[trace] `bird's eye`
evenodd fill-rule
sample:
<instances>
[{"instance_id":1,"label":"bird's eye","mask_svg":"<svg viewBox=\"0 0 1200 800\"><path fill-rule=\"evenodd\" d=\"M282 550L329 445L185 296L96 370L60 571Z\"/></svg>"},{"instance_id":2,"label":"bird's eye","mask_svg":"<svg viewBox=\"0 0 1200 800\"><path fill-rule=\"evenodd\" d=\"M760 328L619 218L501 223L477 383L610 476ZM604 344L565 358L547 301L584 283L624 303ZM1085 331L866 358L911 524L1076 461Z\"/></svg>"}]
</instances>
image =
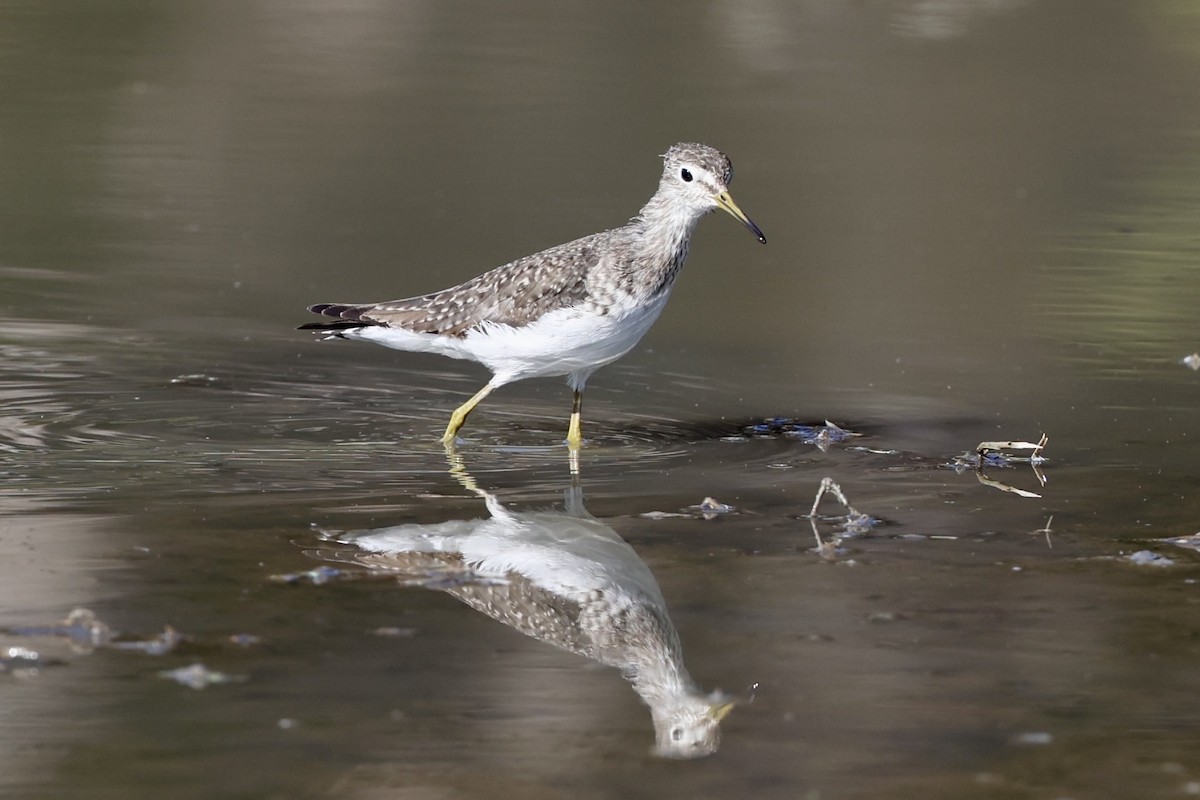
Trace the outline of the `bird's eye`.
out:
<instances>
[{"instance_id":1,"label":"bird's eye","mask_svg":"<svg viewBox=\"0 0 1200 800\"><path fill-rule=\"evenodd\" d=\"M671 734L672 740L677 742L682 740L684 731L682 727L677 727L672 729ZM688 174L686 169L683 174Z\"/></svg>"},{"instance_id":2,"label":"bird's eye","mask_svg":"<svg viewBox=\"0 0 1200 800\"><path fill-rule=\"evenodd\" d=\"M690 182L694 179L691 173L687 168L683 168L681 172L681 179L686 182Z\"/></svg>"}]
</instances>

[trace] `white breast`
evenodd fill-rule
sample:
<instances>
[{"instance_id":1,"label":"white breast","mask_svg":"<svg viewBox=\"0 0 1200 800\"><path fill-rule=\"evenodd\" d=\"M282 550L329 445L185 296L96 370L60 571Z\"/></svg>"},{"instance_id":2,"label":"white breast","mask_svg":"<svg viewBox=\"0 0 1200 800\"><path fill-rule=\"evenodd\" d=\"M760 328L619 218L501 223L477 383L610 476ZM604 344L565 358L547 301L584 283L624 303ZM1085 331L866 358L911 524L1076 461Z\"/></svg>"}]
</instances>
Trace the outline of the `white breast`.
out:
<instances>
[{"instance_id":1,"label":"white breast","mask_svg":"<svg viewBox=\"0 0 1200 800\"><path fill-rule=\"evenodd\" d=\"M531 377L577 375L585 379L592 371L619 358L636 345L662 312L670 293L666 292L645 305L616 306L606 315L596 315L576 309L559 309L524 327L516 328L507 325L489 324L465 336L464 349L470 352L469 357L482 363L494 372L496 385Z\"/></svg>"}]
</instances>

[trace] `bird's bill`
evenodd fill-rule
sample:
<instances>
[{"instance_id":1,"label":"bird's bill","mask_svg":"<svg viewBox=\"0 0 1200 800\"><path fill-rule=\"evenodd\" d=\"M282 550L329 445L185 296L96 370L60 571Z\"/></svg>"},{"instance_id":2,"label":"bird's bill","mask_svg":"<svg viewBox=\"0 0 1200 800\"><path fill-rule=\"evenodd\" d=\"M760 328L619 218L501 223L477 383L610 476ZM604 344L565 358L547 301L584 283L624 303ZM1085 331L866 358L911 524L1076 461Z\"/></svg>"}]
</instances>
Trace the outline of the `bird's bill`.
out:
<instances>
[{"instance_id":1,"label":"bird's bill","mask_svg":"<svg viewBox=\"0 0 1200 800\"><path fill-rule=\"evenodd\" d=\"M717 194L716 199L719 206L737 219L751 231L761 243L765 244L766 240L765 236L755 223L743 213L734 201L728 191Z\"/></svg>"},{"instance_id":2,"label":"bird's bill","mask_svg":"<svg viewBox=\"0 0 1200 800\"><path fill-rule=\"evenodd\" d=\"M712 707L709 713L714 720L719 723L730 713L738 702L735 698Z\"/></svg>"}]
</instances>

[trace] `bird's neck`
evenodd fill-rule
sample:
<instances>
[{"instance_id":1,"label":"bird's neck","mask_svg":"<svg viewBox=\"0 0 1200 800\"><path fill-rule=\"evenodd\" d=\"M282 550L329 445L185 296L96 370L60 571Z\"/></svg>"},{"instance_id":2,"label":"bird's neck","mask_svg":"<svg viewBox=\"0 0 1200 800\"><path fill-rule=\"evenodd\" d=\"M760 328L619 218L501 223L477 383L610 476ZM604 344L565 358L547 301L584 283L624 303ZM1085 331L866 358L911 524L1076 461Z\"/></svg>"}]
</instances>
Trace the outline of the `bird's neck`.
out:
<instances>
[{"instance_id":1,"label":"bird's neck","mask_svg":"<svg viewBox=\"0 0 1200 800\"><path fill-rule=\"evenodd\" d=\"M668 619L660 636L653 637L641 647L634 648L629 652L630 662L623 666L623 673L638 694L651 708L670 703L673 698L683 695L695 693L697 689L682 661L680 644L677 633Z\"/></svg>"},{"instance_id":2,"label":"bird's neck","mask_svg":"<svg viewBox=\"0 0 1200 800\"><path fill-rule=\"evenodd\" d=\"M658 664L656 669L640 669L636 672L627 671L626 676L636 692L648 706L655 707L670 703L679 696L696 694L699 690L686 669L680 664Z\"/></svg>"},{"instance_id":3,"label":"bird's neck","mask_svg":"<svg viewBox=\"0 0 1200 800\"><path fill-rule=\"evenodd\" d=\"M647 282L652 288L650 294L655 295L669 288L677 276L685 261L688 254L690 238L701 215L682 210L677 203L672 203L657 193L646 204L631 222L639 270L650 270L656 273L653 280Z\"/></svg>"}]
</instances>

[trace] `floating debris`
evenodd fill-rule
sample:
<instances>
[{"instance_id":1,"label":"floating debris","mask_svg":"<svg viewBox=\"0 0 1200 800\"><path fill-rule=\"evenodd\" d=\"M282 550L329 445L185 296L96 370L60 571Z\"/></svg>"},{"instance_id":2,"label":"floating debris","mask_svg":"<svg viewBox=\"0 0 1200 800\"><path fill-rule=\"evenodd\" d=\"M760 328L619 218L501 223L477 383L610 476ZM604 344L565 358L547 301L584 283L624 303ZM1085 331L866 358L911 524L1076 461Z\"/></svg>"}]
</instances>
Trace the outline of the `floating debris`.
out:
<instances>
[{"instance_id":1,"label":"floating debris","mask_svg":"<svg viewBox=\"0 0 1200 800\"><path fill-rule=\"evenodd\" d=\"M981 456L988 454L1001 454L1011 463L1017 463L1022 462L1034 464L1040 464L1047 460L1040 456L1040 452L1044 449L1048 441L1048 436L1043 433L1038 442L1034 443L1025 441L987 441L979 443L976 448L977 454ZM1033 450L1032 454L1026 458L1021 458L1005 454L1004 450Z\"/></svg>"},{"instance_id":2,"label":"floating debris","mask_svg":"<svg viewBox=\"0 0 1200 800\"><path fill-rule=\"evenodd\" d=\"M980 442L973 452L965 452L951 460L946 466L959 472L974 471L980 483L1010 493L1029 498L1041 498L1040 494L1017 488L1005 483L988 478L983 472L988 468L1011 468L1018 464L1030 464L1040 486L1045 486L1046 478L1039 467L1047 461L1041 454L1048 441L1047 435L1043 434L1037 443L1022 441L988 441ZM1009 450L1033 450L1029 456L1017 456L1004 451Z\"/></svg>"},{"instance_id":3,"label":"floating debris","mask_svg":"<svg viewBox=\"0 0 1200 800\"><path fill-rule=\"evenodd\" d=\"M656 520L669 519L694 519L699 518L710 521L727 514L736 514L743 513L738 508L721 502L712 497L705 497L700 503L686 507L677 512L650 511L639 514L640 518Z\"/></svg>"},{"instance_id":4,"label":"floating debris","mask_svg":"<svg viewBox=\"0 0 1200 800\"><path fill-rule=\"evenodd\" d=\"M711 496L706 496L699 506L699 510L703 513L708 514L722 514L737 511L733 506L722 503Z\"/></svg>"},{"instance_id":5,"label":"floating debris","mask_svg":"<svg viewBox=\"0 0 1200 800\"><path fill-rule=\"evenodd\" d=\"M0 630L11 635L23 637L50 636L64 638L76 649L88 653L94 648L109 644L113 637L113 633L107 624L98 619L94 612L85 608L76 608L70 612L64 620L50 625L32 626L16 626Z\"/></svg>"},{"instance_id":6,"label":"floating debris","mask_svg":"<svg viewBox=\"0 0 1200 800\"><path fill-rule=\"evenodd\" d=\"M198 690L204 689L211 685L245 681L247 676L229 674L211 670L199 662L189 666L158 672L159 677L167 678L190 688Z\"/></svg>"},{"instance_id":7,"label":"floating debris","mask_svg":"<svg viewBox=\"0 0 1200 800\"><path fill-rule=\"evenodd\" d=\"M875 448L863 446L854 446L846 449L855 452L861 452L874 455L883 455L892 456L901 454L901 450L886 448Z\"/></svg>"},{"instance_id":8,"label":"floating debris","mask_svg":"<svg viewBox=\"0 0 1200 800\"><path fill-rule=\"evenodd\" d=\"M146 640L112 641L111 646L116 649L138 651L151 655L158 656L167 655L181 642L188 638L168 625L159 636Z\"/></svg>"},{"instance_id":9,"label":"floating debris","mask_svg":"<svg viewBox=\"0 0 1200 800\"><path fill-rule=\"evenodd\" d=\"M1181 359L1181 363L1194 371L1200 370L1200 353L1193 353Z\"/></svg>"},{"instance_id":10,"label":"floating debris","mask_svg":"<svg viewBox=\"0 0 1200 800\"><path fill-rule=\"evenodd\" d=\"M1048 442L1048 436L1044 433L1038 442L1018 441L984 441L979 443L972 452L965 452L951 461L951 466L958 468L980 469L986 467L1006 468L1025 463L1038 466L1048 461L1041 454ZM1033 450L1029 456L1017 456L1004 451L1009 450Z\"/></svg>"},{"instance_id":11,"label":"floating debris","mask_svg":"<svg viewBox=\"0 0 1200 800\"><path fill-rule=\"evenodd\" d=\"M823 424L807 424L792 418L774 417L759 423L747 426L742 430L745 435L759 438L766 437L781 436L785 438L800 440L806 444L812 444L823 450L835 443L839 443L861 434L842 428L827 420Z\"/></svg>"},{"instance_id":12,"label":"floating debris","mask_svg":"<svg viewBox=\"0 0 1200 800\"><path fill-rule=\"evenodd\" d=\"M673 512L651 511L639 514L638 517L641 518L654 520L671 519L691 519L695 517L690 513Z\"/></svg>"},{"instance_id":13,"label":"floating debris","mask_svg":"<svg viewBox=\"0 0 1200 800\"><path fill-rule=\"evenodd\" d=\"M1161 555L1149 550L1141 550L1125 556L1124 559L1130 563L1139 566L1169 567L1176 564L1176 560Z\"/></svg>"},{"instance_id":14,"label":"floating debris","mask_svg":"<svg viewBox=\"0 0 1200 800\"><path fill-rule=\"evenodd\" d=\"M722 515L737 513L738 510L733 506L721 502L710 496L706 496L700 504L688 507L687 511L696 511L703 519L711 521Z\"/></svg>"},{"instance_id":15,"label":"floating debris","mask_svg":"<svg viewBox=\"0 0 1200 800\"><path fill-rule=\"evenodd\" d=\"M1160 539L1158 541L1193 550L1200 551L1200 532L1189 535Z\"/></svg>"},{"instance_id":16,"label":"floating debris","mask_svg":"<svg viewBox=\"0 0 1200 800\"><path fill-rule=\"evenodd\" d=\"M862 535L878 524L880 520L859 512L853 508L839 485L830 477L823 478L807 518L808 518L817 544L817 552L824 558L832 558L840 553L840 544L846 538ZM827 493L832 495L845 509L847 513L839 517L821 517L825 521L841 520L840 529L828 542L822 540L817 527L817 510L822 499Z\"/></svg>"},{"instance_id":17,"label":"floating debris","mask_svg":"<svg viewBox=\"0 0 1200 800\"><path fill-rule=\"evenodd\" d=\"M137 652L153 656L164 656L174 651L182 643L194 639L167 624L158 635L149 638L139 638L115 632L88 609L74 609L63 621L49 625L29 625L0 628L0 634L31 638L39 637L50 647L57 640L64 640L76 652L87 654L98 648ZM64 661L48 657L31 647L14 646L0 650L0 673L23 671L27 673L36 672L38 667L69 663ZM258 643L261 638L248 634L239 634L227 638L234 644L246 645ZM219 677L209 682L218 682L222 680L219 673L213 673ZM168 678L175 676L164 673Z\"/></svg>"}]
</instances>

